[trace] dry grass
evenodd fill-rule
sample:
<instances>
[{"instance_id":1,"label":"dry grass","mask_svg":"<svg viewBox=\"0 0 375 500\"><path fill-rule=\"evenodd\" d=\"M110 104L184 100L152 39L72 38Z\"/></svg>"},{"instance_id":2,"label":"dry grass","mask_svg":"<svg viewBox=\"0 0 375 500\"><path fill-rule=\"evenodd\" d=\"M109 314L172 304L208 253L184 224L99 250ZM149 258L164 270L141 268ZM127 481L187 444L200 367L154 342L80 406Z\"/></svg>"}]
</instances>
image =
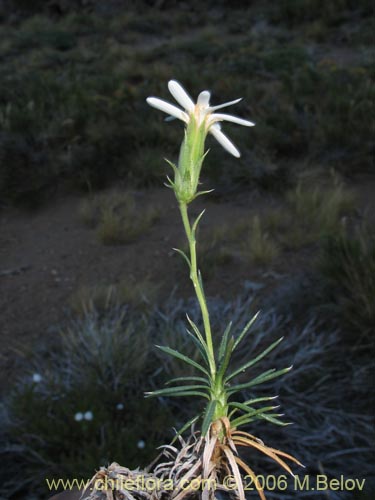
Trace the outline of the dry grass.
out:
<instances>
[{"instance_id":1,"label":"dry grass","mask_svg":"<svg viewBox=\"0 0 375 500\"><path fill-rule=\"evenodd\" d=\"M74 313L82 316L96 310L103 312L108 311L115 306L122 305L128 305L134 308L148 308L155 305L159 288L160 287L147 278L136 281L131 278L127 279L121 279L119 283L103 285L85 286L80 287L70 296L69 304Z\"/></svg>"},{"instance_id":2,"label":"dry grass","mask_svg":"<svg viewBox=\"0 0 375 500\"><path fill-rule=\"evenodd\" d=\"M127 191L122 192L118 191L113 191L100 196L91 197L82 202L79 209L79 215L81 219L88 227L96 229L97 238L104 244L109 245L128 243L135 240L148 229L159 218L159 209L156 207L141 208L136 202L134 194Z\"/></svg>"},{"instance_id":3,"label":"dry grass","mask_svg":"<svg viewBox=\"0 0 375 500\"><path fill-rule=\"evenodd\" d=\"M117 300L117 296L115 286L111 285L99 285L89 286L85 285L77 289L70 297L69 304L73 312L79 316L83 316L95 310L102 311L108 310L116 304Z\"/></svg>"},{"instance_id":4,"label":"dry grass","mask_svg":"<svg viewBox=\"0 0 375 500\"><path fill-rule=\"evenodd\" d=\"M352 331L361 333L356 342L364 338L372 342L372 336L375 329L375 232L364 225L351 231L347 229L338 236L326 239L323 246L319 261L319 269L328 294L328 298L335 313L338 317L344 331Z\"/></svg>"},{"instance_id":5,"label":"dry grass","mask_svg":"<svg viewBox=\"0 0 375 500\"><path fill-rule=\"evenodd\" d=\"M315 234L318 237L339 232L341 227L341 218L345 215L352 213L355 207L355 197L353 193L345 187L338 177L333 176L331 183L325 186L324 185L311 188L305 185L301 182L297 185L296 189L288 193L286 198L296 222Z\"/></svg>"},{"instance_id":6,"label":"dry grass","mask_svg":"<svg viewBox=\"0 0 375 500\"><path fill-rule=\"evenodd\" d=\"M268 264L278 257L280 250L276 241L271 237L269 233L264 230L259 216L254 216L251 224L249 233L243 243L242 255L250 262L254 264L264 265Z\"/></svg>"}]
</instances>

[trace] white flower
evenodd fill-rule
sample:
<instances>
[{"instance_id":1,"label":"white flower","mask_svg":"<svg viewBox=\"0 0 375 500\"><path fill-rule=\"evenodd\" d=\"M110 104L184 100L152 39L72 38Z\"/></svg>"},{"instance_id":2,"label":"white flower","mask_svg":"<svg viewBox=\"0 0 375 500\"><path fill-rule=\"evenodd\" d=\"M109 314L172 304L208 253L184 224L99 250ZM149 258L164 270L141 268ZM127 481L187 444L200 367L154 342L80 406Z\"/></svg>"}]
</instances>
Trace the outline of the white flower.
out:
<instances>
[{"instance_id":1,"label":"white flower","mask_svg":"<svg viewBox=\"0 0 375 500\"><path fill-rule=\"evenodd\" d=\"M154 97L147 98L147 103L153 107L183 121L188 124L192 116L196 119L198 126L205 122L206 126L206 131L210 132L225 149L235 157L239 157L240 153L234 145L221 131L221 126L219 122L226 121L235 123L246 126L254 126L254 123L234 116L222 113L215 113L215 111L222 108L239 102L241 98L220 105L214 106L209 106L210 92L206 90L201 92L198 97L196 104L194 102L180 84L174 80L170 80L168 84L169 91L175 99L184 109L184 111L177 107L161 99Z\"/></svg>"},{"instance_id":2,"label":"white flower","mask_svg":"<svg viewBox=\"0 0 375 500\"><path fill-rule=\"evenodd\" d=\"M78 422L83 420L84 416L83 413L79 412L75 414L74 419L74 420Z\"/></svg>"},{"instance_id":3,"label":"white flower","mask_svg":"<svg viewBox=\"0 0 375 500\"><path fill-rule=\"evenodd\" d=\"M42 380L42 376L40 374L36 373L34 373L32 377L33 382L36 383L40 383Z\"/></svg>"},{"instance_id":4,"label":"white flower","mask_svg":"<svg viewBox=\"0 0 375 500\"><path fill-rule=\"evenodd\" d=\"M137 444L138 449L144 449L146 444L145 445L145 441L143 440L139 440Z\"/></svg>"},{"instance_id":5,"label":"white flower","mask_svg":"<svg viewBox=\"0 0 375 500\"><path fill-rule=\"evenodd\" d=\"M124 409L124 405L123 403L119 403L116 405L116 409L120 411Z\"/></svg>"},{"instance_id":6,"label":"white flower","mask_svg":"<svg viewBox=\"0 0 375 500\"><path fill-rule=\"evenodd\" d=\"M93 419L93 413L90 411L88 411L84 413L83 418L88 421L94 420Z\"/></svg>"}]
</instances>

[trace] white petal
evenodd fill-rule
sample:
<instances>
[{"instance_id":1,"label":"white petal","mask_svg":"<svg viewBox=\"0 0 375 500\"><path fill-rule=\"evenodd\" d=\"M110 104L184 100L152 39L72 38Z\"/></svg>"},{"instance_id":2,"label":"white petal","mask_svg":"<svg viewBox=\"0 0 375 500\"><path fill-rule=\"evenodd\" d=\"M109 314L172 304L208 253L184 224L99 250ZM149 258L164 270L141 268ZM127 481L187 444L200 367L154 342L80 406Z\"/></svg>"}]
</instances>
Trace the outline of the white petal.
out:
<instances>
[{"instance_id":1,"label":"white petal","mask_svg":"<svg viewBox=\"0 0 375 500\"><path fill-rule=\"evenodd\" d=\"M240 153L238 150L230 140L221 132L219 124L213 124L209 129L209 131L223 147L225 149L234 156L238 158L239 156L240 158Z\"/></svg>"},{"instance_id":2,"label":"white petal","mask_svg":"<svg viewBox=\"0 0 375 500\"><path fill-rule=\"evenodd\" d=\"M168 86L169 90L172 95L181 106L188 111L192 111L194 108L194 103L190 97L184 89L177 81L173 80L172 80L168 82Z\"/></svg>"},{"instance_id":3,"label":"white petal","mask_svg":"<svg viewBox=\"0 0 375 500\"><path fill-rule=\"evenodd\" d=\"M246 126L253 126L256 124L252 122L241 118L226 114L212 114L209 119L215 122L216 121L226 121L235 123Z\"/></svg>"},{"instance_id":4,"label":"white petal","mask_svg":"<svg viewBox=\"0 0 375 500\"><path fill-rule=\"evenodd\" d=\"M152 97L150 97L146 99L148 104L153 107L162 111L174 117L186 122L188 121L188 118L186 114L182 110L171 104L158 98Z\"/></svg>"},{"instance_id":5,"label":"white petal","mask_svg":"<svg viewBox=\"0 0 375 500\"><path fill-rule=\"evenodd\" d=\"M209 107L210 93L209 91L202 91L199 95L197 100L197 104L203 107Z\"/></svg>"},{"instance_id":6,"label":"white petal","mask_svg":"<svg viewBox=\"0 0 375 500\"><path fill-rule=\"evenodd\" d=\"M242 99L243 98L238 98L238 99L228 102L227 102L223 104L211 107L210 106L210 111L214 111L231 105L235 104L241 101Z\"/></svg>"}]
</instances>

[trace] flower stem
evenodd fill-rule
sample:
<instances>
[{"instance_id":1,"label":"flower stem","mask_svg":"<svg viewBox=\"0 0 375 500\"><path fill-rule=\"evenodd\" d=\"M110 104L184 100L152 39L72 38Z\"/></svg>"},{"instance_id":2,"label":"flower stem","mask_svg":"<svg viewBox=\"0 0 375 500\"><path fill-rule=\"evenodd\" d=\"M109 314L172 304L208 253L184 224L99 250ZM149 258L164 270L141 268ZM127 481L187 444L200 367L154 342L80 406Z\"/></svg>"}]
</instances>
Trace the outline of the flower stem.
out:
<instances>
[{"instance_id":1,"label":"flower stem","mask_svg":"<svg viewBox=\"0 0 375 500\"><path fill-rule=\"evenodd\" d=\"M216 374L216 365L212 339L212 335L209 314L205 297L201 281L198 275L195 231L191 228L188 212L188 208L186 203L180 202L179 206L186 235L189 243L190 259L190 278L193 284L194 288L200 307L202 315L209 360L210 372L212 380L215 380Z\"/></svg>"}]
</instances>

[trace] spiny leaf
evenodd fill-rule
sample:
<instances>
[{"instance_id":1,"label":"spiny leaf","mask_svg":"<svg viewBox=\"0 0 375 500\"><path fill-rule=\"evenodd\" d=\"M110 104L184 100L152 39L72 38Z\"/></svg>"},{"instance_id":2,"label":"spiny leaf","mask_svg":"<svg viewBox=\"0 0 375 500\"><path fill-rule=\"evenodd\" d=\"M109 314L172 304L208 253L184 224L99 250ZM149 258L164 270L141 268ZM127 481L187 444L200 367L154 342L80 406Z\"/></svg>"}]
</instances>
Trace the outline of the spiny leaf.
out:
<instances>
[{"instance_id":1,"label":"spiny leaf","mask_svg":"<svg viewBox=\"0 0 375 500\"><path fill-rule=\"evenodd\" d=\"M259 310L246 325L236 340L233 349L237 349L236 348L238 345L243 339L250 328L256 320L259 314Z\"/></svg>"},{"instance_id":2,"label":"spiny leaf","mask_svg":"<svg viewBox=\"0 0 375 500\"><path fill-rule=\"evenodd\" d=\"M206 383L209 388L208 380L202 377L190 376L187 377L180 377L172 379L166 382L166 385L169 385L176 382L187 381L194 381Z\"/></svg>"},{"instance_id":3,"label":"spiny leaf","mask_svg":"<svg viewBox=\"0 0 375 500\"><path fill-rule=\"evenodd\" d=\"M191 264L189 259L187 255L181 250L177 248L173 248L173 250L180 254L184 259L187 263L190 270L191 267Z\"/></svg>"},{"instance_id":4,"label":"spiny leaf","mask_svg":"<svg viewBox=\"0 0 375 500\"><path fill-rule=\"evenodd\" d=\"M221 362L226 350L228 340L228 336L230 332L232 325L232 321L230 321L225 330L222 337L219 348L218 354L219 358L219 362Z\"/></svg>"},{"instance_id":5,"label":"spiny leaf","mask_svg":"<svg viewBox=\"0 0 375 500\"><path fill-rule=\"evenodd\" d=\"M169 183L164 183L164 185L168 188L175 189L175 183L171 180L169 176L167 176L167 179Z\"/></svg>"},{"instance_id":6,"label":"spiny leaf","mask_svg":"<svg viewBox=\"0 0 375 500\"><path fill-rule=\"evenodd\" d=\"M270 401L278 398L280 396L273 396L271 397L262 397L248 400L243 403L244 404L249 405L259 403L259 402Z\"/></svg>"},{"instance_id":7,"label":"spiny leaf","mask_svg":"<svg viewBox=\"0 0 375 500\"><path fill-rule=\"evenodd\" d=\"M199 223L201 219L205 212L205 208L198 216L193 224L192 229L192 233L194 236L195 238L195 233Z\"/></svg>"},{"instance_id":8,"label":"spiny leaf","mask_svg":"<svg viewBox=\"0 0 375 500\"><path fill-rule=\"evenodd\" d=\"M166 158L163 159L171 166L173 170L176 175L179 175L179 172L177 166L172 162Z\"/></svg>"},{"instance_id":9,"label":"spiny leaf","mask_svg":"<svg viewBox=\"0 0 375 500\"><path fill-rule=\"evenodd\" d=\"M234 394L234 393L263 383L267 381L282 375L290 371L292 367L287 368L276 371L273 369L267 371L263 373L254 379L246 383L234 386L227 391L228 395Z\"/></svg>"},{"instance_id":10,"label":"spiny leaf","mask_svg":"<svg viewBox=\"0 0 375 500\"><path fill-rule=\"evenodd\" d=\"M276 425L283 426L291 425L291 422L284 422L280 420L275 416L273 415L261 414L260 417L267 421ZM278 416L280 416L279 414Z\"/></svg>"},{"instance_id":11,"label":"spiny leaf","mask_svg":"<svg viewBox=\"0 0 375 500\"><path fill-rule=\"evenodd\" d=\"M231 427L233 428L237 428L252 422L257 419L255 418L257 417L250 417L246 415L242 415L242 416L237 418L232 421L231 422Z\"/></svg>"},{"instance_id":12,"label":"spiny leaf","mask_svg":"<svg viewBox=\"0 0 375 500\"><path fill-rule=\"evenodd\" d=\"M250 415L253 415L257 413L262 413L264 412L273 410L279 407L280 406L270 406L257 409L255 409L243 403L235 402L231 402L227 405L241 410Z\"/></svg>"},{"instance_id":13,"label":"spiny leaf","mask_svg":"<svg viewBox=\"0 0 375 500\"><path fill-rule=\"evenodd\" d=\"M282 337L276 341L257 356L253 359L243 365L232 373L226 378L225 382L227 382L242 372L244 372L248 369L253 366L262 359L278 345L283 339L283 337Z\"/></svg>"},{"instance_id":14,"label":"spiny leaf","mask_svg":"<svg viewBox=\"0 0 375 500\"><path fill-rule=\"evenodd\" d=\"M192 366L204 373L205 375L209 376L207 370L198 363L186 356L177 351L166 346L157 346L159 345L155 346L164 352L179 359Z\"/></svg>"},{"instance_id":15,"label":"spiny leaf","mask_svg":"<svg viewBox=\"0 0 375 500\"><path fill-rule=\"evenodd\" d=\"M239 427L237 426L243 425L261 417L265 412L272 411L278 407L272 406L264 407L257 409L250 409L246 410L243 405L237 404L233 404L236 408L240 409L246 413L238 417L230 423L235 427Z\"/></svg>"},{"instance_id":16,"label":"spiny leaf","mask_svg":"<svg viewBox=\"0 0 375 500\"><path fill-rule=\"evenodd\" d=\"M190 318L187 313L187 315L186 316L189 323L193 329L197 337L204 348L207 353L207 345L204 339L197 326Z\"/></svg>"},{"instance_id":17,"label":"spiny leaf","mask_svg":"<svg viewBox=\"0 0 375 500\"><path fill-rule=\"evenodd\" d=\"M158 397L177 397L196 396L203 397L209 399L208 394L194 389L192 388L199 386L192 386L191 385L192 389L189 389L190 386L181 386L182 387L168 388L145 393L145 398ZM206 389L205 385L201 388Z\"/></svg>"},{"instance_id":18,"label":"spiny leaf","mask_svg":"<svg viewBox=\"0 0 375 500\"><path fill-rule=\"evenodd\" d=\"M235 338L231 337L227 344L226 350L218 371L218 377L222 378L224 375L228 366L231 356L233 351L234 339Z\"/></svg>"},{"instance_id":19,"label":"spiny leaf","mask_svg":"<svg viewBox=\"0 0 375 500\"><path fill-rule=\"evenodd\" d=\"M194 199L198 197L198 196L202 196L203 195L208 194L214 191L214 189L209 189L211 190L199 191L197 192Z\"/></svg>"},{"instance_id":20,"label":"spiny leaf","mask_svg":"<svg viewBox=\"0 0 375 500\"><path fill-rule=\"evenodd\" d=\"M214 414L216 408L217 402L216 400L211 400L208 404L205 412L203 421L202 426L202 436L205 436L207 433L210 425L212 421L212 418Z\"/></svg>"},{"instance_id":21,"label":"spiny leaf","mask_svg":"<svg viewBox=\"0 0 375 500\"><path fill-rule=\"evenodd\" d=\"M202 345L196 337L188 330L186 330L187 333L191 338L193 342L196 346L200 353L203 359L207 366L209 366L209 363L207 353Z\"/></svg>"}]
</instances>

